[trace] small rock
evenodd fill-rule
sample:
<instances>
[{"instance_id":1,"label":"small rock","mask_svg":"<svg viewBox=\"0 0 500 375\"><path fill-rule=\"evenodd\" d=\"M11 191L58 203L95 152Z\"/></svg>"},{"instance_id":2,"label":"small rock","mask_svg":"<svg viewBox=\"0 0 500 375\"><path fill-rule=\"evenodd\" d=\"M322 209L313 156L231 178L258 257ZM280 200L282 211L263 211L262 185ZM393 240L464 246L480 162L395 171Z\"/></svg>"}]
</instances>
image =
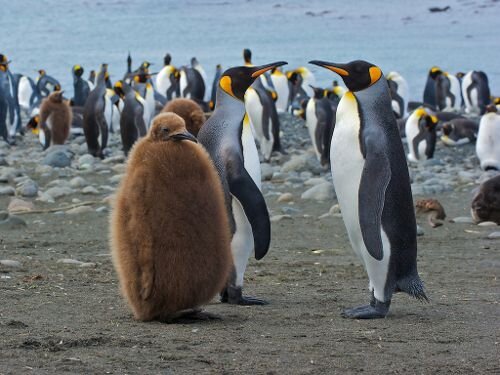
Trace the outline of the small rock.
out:
<instances>
[{"instance_id":1,"label":"small rock","mask_svg":"<svg viewBox=\"0 0 500 375\"><path fill-rule=\"evenodd\" d=\"M46 155L42 161L42 164L56 168L60 168L69 167L71 164L71 160L67 153L63 151L59 150L54 150L56 151L51 152Z\"/></svg>"},{"instance_id":2,"label":"small rock","mask_svg":"<svg viewBox=\"0 0 500 375\"><path fill-rule=\"evenodd\" d=\"M16 191L15 190L14 188L10 186L5 186L7 187L0 187L0 196L14 196Z\"/></svg>"},{"instance_id":3,"label":"small rock","mask_svg":"<svg viewBox=\"0 0 500 375\"><path fill-rule=\"evenodd\" d=\"M500 232L498 231L494 232L493 232L488 235L488 238L491 239L496 239L500 238Z\"/></svg>"},{"instance_id":4,"label":"small rock","mask_svg":"<svg viewBox=\"0 0 500 375\"><path fill-rule=\"evenodd\" d=\"M87 186L81 190L82 194L99 194L99 192L95 187L91 186Z\"/></svg>"},{"instance_id":5,"label":"small rock","mask_svg":"<svg viewBox=\"0 0 500 375\"><path fill-rule=\"evenodd\" d=\"M110 157L109 157L103 160L102 163L106 164L117 163L121 163L125 162L125 156L123 155L118 155Z\"/></svg>"},{"instance_id":6,"label":"small rock","mask_svg":"<svg viewBox=\"0 0 500 375\"><path fill-rule=\"evenodd\" d=\"M319 220L331 217L330 213L326 213L321 215L318 217Z\"/></svg>"},{"instance_id":7,"label":"small rock","mask_svg":"<svg viewBox=\"0 0 500 375\"><path fill-rule=\"evenodd\" d=\"M473 219L471 217L467 217L463 216L461 217L457 217L450 220L450 222L455 223L460 223L471 224L473 223Z\"/></svg>"},{"instance_id":8,"label":"small rock","mask_svg":"<svg viewBox=\"0 0 500 375\"><path fill-rule=\"evenodd\" d=\"M124 174L118 174L109 178L108 181L113 184L118 184L121 180L123 178Z\"/></svg>"},{"instance_id":9,"label":"small rock","mask_svg":"<svg viewBox=\"0 0 500 375\"><path fill-rule=\"evenodd\" d=\"M293 194L289 193L283 193L278 197L277 202L288 202L293 201Z\"/></svg>"},{"instance_id":10,"label":"small rock","mask_svg":"<svg viewBox=\"0 0 500 375\"><path fill-rule=\"evenodd\" d=\"M22 196L25 197L33 197L37 196L38 192L38 186L36 182L30 179L27 179L27 180L21 183L17 188L17 194Z\"/></svg>"},{"instance_id":11,"label":"small rock","mask_svg":"<svg viewBox=\"0 0 500 375\"><path fill-rule=\"evenodd\" d=\"M314 177L316 178L311 178L305 181L304 184L304 185L309 186L315 186L324 183L328 182L323 178L319 177Z\"/></svg>"},{"instance_id":12,"label":"small rock","mask_svg":"<svg viewBox=\"0 0 500 375\"><path fill-rule=\"evenodd\" d=\"M53 203L55 202L54 198L50 195L39 191L38 194L38 198L35 200L48 203Z\"/></svg>"},{"instance_id":13,"label":"small rock","mask_svg":"<svg viewBox=\"0 0 500 375\"><path fill-rule=\"evenodd\" d=\"M333 205L332 205L329 211L329 213L330 215L337 214L341 213L341 210L339 204L335 204Z\"/></svg>"},{"instance_id":14,"label":"small rock","mask_svg":"<svg viewBox=\"0 0 500 375\"><path fill-rule=\"evenodd\" d=\"M45 191L45 194L48 195L54 199L55 199L68 195L73 194L74 191L70 188L66 187L52 187Z\"/></svg>"},{"instance_id":15,"label":"small rock","mask_svg":"<svg viewBox=\"0 0 500 375\"><path fill-rule=\"evenodd\" d=\"M5 157L1 156L0 157L0 166L7 166L9 165Z\"/></svg>"},{"instance_id":16,"label":"small rock","mask_svg":"<svg viewBox=\"0 0 500 375\"><path fill-rule=\"evenodd\" d=\"M97 208L95 211L99 213L103 212L107 212L109 210L108 207L104 206L100 206L102 207Z\"/></svg>"},{"instance_id":17,"label":"small rock","mask_svg":"<svg viewBox=\"0 0 500 375\"><path fill-rule=\"evenodd\" d=\"M112 168L113 171L117 173L125 173L126 169L126 165L124 164L115 164Z\"/></svg>"},{"instance_id":18,"label":"small rock","mask_svg":"<svg viewBox=\"0 0 500 375\"><path fill-rule=\"evenodd\" d=\"M57 263L67 264L76 265L80 265L84 263L84 262L79 261L75 259L63 258L65 259L61 259L57 260Z\"/></svg>"},{"instance_id":19,"label":"small rock","mask_svg":"<svg viewBox=\"0 0 500 375\"><path fill-rule=\"evenodd\" d=\"M274 172L272 176L272 181L282 181L288 176L285 173L279 172Z\"/></svg>"},{"instance_id":20,"label":"small rock","mask_svg":"<svg viewBox=\"0 0 500 375\"><path fill-rule=\"evenodd\" d=\"M80 206L68 210L67 209L66 214L72 215L73 214L80 214L89 212L93 212L93 209L89 206Z\"/></svg>"},{"instance_id":21,"label":"small rock","mask_svg":"<svg viewBox=\"0 0 500 375\"><path fill-rule=\"evenodd\" d=\"M329 183L330 182L326 182L321 184L314 186L304 192L301 196L302 199L307 200L315 200L320 201L333 200L335 197L334 189L333 188L333 184Z\"/></svg>"},{"instance_id":22,"label":"small rock","mask_svg":"<svg viewBox=\"0 0 500 375\"><path fill-rule=\"evenodd\" d=\"M77 176L70 180L69 185L73 188L82 188L88 186L89 184L85 179L79 176Z\"/></svg>"},{"instance_id":23,"label":"small rock","mask_svg":"<svg viewBox=\"0 0 500 375\"><path fill-rule=\"evenodd\" d=\"M11 215L10 216L8 212L4 211L0 212L0 229L16 229L27 226L26 222L18 216Z\"/></svg>"},{"instance_id":24,"label":"small rock","mask_svg":"<svg viewBox=\"0 0 500 375\"><path fill-rule=\"evenodd\" d=\"M489 221L486 221L478 223L478 226L486 227L493 226L497 226L497 223L495 222Z\"/></svg>"},{"instance_id":25,"label":"small rock","mask_svg":"<svg viewBox=\"0 0 500 375\"><path fill-rule=\"evenodd\" d=\"M293 216L284 214L285 215L275 215L270 218L270 221L273 222L277 222L281 221L285 219L292 219L292 217Z\"/></svg>"},{"instance_id":26,"label":"small rock","mask_svg":"<svg viewBox=\"0 0 500 375\"><path fill-rule=\"evenodd\" d=\"M416 233L417 231L417 236L423 236L424 234L424 230L418 225L417 224Z\"/></svg>"},{"instance_id":27,"label":"small rock","mask_svg":"<svg viewBox=\"0 0 500 375\"><path fill-rule=\"evenodd\" d=\"M27 201L17 198L12 198L8 206L8 210L10 213L15 212L21 212L32 211L34 208L34 204L31 202Z\"/></svg>"},{"instance_id":28,"label":"small rock","mask_svg":"<svg viewBox=\"0 0 500 375\"><path fill-rule=\"evenodd\" d=\"M296 208L285 206L286 207L282 207L281 210L284 214L289 214L287 215L294 214L298 214L302 211L301 210Z\"/></svg>"},{"instance_id":29,"label":"small rock","mask_svg":"<svg viewBox=\"0 0 500 375\"><path fill-rule=\"evenodd\" d=\"M89 154L87 154L80 156L78 159L78 163L81 168L84 165L94 165L96 160L93 156Z\"/></svg>"},{"instance_id":30,"label":"small rock","mask_svg":"<svg viewBox=\"0 0 500 375\"><path fill-rule=\"evenodd\" d=\"M7 267L15 268L19 268L22 266L21 262L13 260L0 260L0 264Z\"/></svg>"},{"instance_id":31,"label":"small rock","mask_svg":"<svg viewBox=\"0 0 500 375\"><path fill-rule=\"evenodd\" d=\"M270 164L266 163L262 163L261 166L261 172L262 180L265 181L270 181L273 176L274 171L272 166Z\"/></svg>"},{"instance_id":32,"label":"small rock","mask_svg":"<svg viewBox=\"0 0 500 375\"><path fill-rule=\"evenodd\" d=\"M96 263L90 262L85 262L80 264L80 267L87 268L92 268L96 267Z\"/></svg>"}]
</instances>

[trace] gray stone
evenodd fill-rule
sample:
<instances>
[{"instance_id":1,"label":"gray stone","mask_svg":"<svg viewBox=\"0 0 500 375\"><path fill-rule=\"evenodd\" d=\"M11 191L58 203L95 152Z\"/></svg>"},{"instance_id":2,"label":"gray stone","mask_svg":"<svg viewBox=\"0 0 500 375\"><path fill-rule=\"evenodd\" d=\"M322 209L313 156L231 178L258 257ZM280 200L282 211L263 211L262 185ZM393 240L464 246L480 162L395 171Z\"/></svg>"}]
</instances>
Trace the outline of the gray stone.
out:
<instances>
[{"instance_id":1,"label":"gray stone","mask_svg":"<svg viewBox=\"0 0 500 375\"><path fill-rule=\"evenodd\" d=\"M489 239L499 239L500 237L500 231L497 231L490 233L488 236Z\"/></svg>"},{"instance_id":2,"label":"gray stone","mask_svg":"<svg viewBox=\"0 0 500 375\"><path fill-rule=\"evenodd\" d=\"M487 227L493 226L497 226L497 223L495 222L489 221L486 221L478 223L478 226Z\"/></svg>"},{"instance_id":3,"label":"gray stone","mask_svg":"<svg viewBox=\"0 0 500 375\"><path fill-rule=\"evenodd\" d=\"M15 190L13 187L9 186L4 186L6 187L0 187L0 196L14 196L16 191Z\"/></svg>"},{"instance_id":4,"label":"gray stone","mask_svg":"<svg viewBox=\"0 0 500 375\"><path fill-rule=\"evenodd\" d=\"M94 268L96 267L96 263L90 262L85 262L80 264L80 267L85 268Z\"/></svg>"},{"instance_id":5,"label":"gray stone","mask_svg":"<svg viewBox=\"0 0 500 375\"><path fill-rule=\"evenodd\" d=\"M14 268L19 268L22 266L21 262L13 260L0 260L0 264L7 267Z\"/></svg>"},{"instance_id":6,"label":"gray stone","mask_svg":"<svg viewBox=\"0 0 500 375\"><path fill-rule=\"evenodd\" d=\"M0 213L0 230L3 229L15 229L27 226L26 222L21 218L17 216L11 215L4 211L3 211L1 212Z\"/></svg>"},{"instance_id":7,"label":"gray stone","mask_svg":"<svg viewBox=\"0 0 500 375\"><path fill-rule=\"evenodd\" d=\"M10 213L14 212L31 211L35 208L32 202L21 200L23 199L16 198L12 198L8 206L8 210Z\"/></svg>"},{"instance_id":8,"label":"gray stone","mask_svg":"<svg viewBox=\"0 0 500 375\"><path fill-rule=\"evenodd\" d=\"M451 222L456 223L473 224L473 219L470 217L460 216L462 217L456 217L451 220Z\"/></svg>"},{"instance_id":9,"label":"gray stone","mask_svg":"<svg viewBox=\"0 0 500 375\"><path fill-rule=\"evenodd\" d=\"M87 186L81 190L82 194L99 194L99 192L95 187L91 186Z\"/></svg>"},{"instance_id":10,"label":"gray stone","mask_svg":"<svg viewBox=\"0 0 500 375\"><path fill-rule=\"evenodd\" d=\"M283 193L278 197L277 202L288 202L293 201L293 194L289 193Z\"/></svg>"},{"instance_id":11,"label":"gray stone","mask_svg":"<svg viewBox=\"0 0 500 375\"><path fill-rule=\"evenodd\" d=\"M283 213L289 215L294 214L298 214L302 211L299 209L287 206L284 207L282 207L281 210Z\"/></svg>"},{"instance_id":12,"label":"gray stone","mask_svg":"<svg viewBox=\"0 0 500 375\"><path fill-rule=\"evenodd\" d=\"M300 177L305 180L312 178L313 174L309 171L304 171L300 173Z\"/></svg>"},{"instance_id":13,"label":"gray stone","mask_svg":"<svg viewBox=\"0 0 500 375\"><path fill-rule=\"evenodd\" d=\"M100 206L102 207L98 207L95 211L99 213L106 212L110 211L109 210L108 207L104 206Z\"/></svg>"},{"instance_id":14,"label":"gray stone","mask_svg":"<svg viewBox=\"0 0 500 375\"><path fill-rule=\"evenodd\" d=\"M309 179L304 182L304 185L309 186L315 186L320 184L328 182L323 178L319 177L315 177Z\"/></svg>"},{"instance_id":15,"label":"gray stone","mask_svg":"<svg viewBox=\"0 0 500 375\"><path fill-rule=\"evenodd\" d=\"M424 234L424 230L418 225L417 224L416 233L417 231L417 236L423 236Z\"/></svg>"},{"instance_id":16,"label":"gray stone","mask_svg":"<svg viewBox=\"0 0 500 375\"><path fill-rule=\"evenodd\" d=\"M125 161L125 157L122 153L121 155L117 155L109 157L103 160L102 163L106 164L117 163L124 163Z\"/></svg>"},{"instance_id":17,"label":"gray stone","mask_svg":"<svg viewBox=\"0 0 500 375\"><path fill-rule=\"evenodd\" d=\"M96 158L89 154L87 154L80 156L78 159L78 163L81 168L84 165L94 165L96 161Z\"/></svg>"},{"instance_id":18,"label":"gray stone","mask_svg":"<svg viewBox=\"0 0 500 375\"><path fill-rule=\"evenodd\" d=\"M273 176L274 171L273 168L270 164L266 163L261 163L261 172L262 180L265 181L270 181Z\"/></svg>"},{"instance_id":19,"label":"gray stone","mask_svg":"<svg viewBox=\"0 0 500 375\"><path fill-rule=\"evenodd\" d=\"M35 173L42 175L43 174L52 174L54 170L53 169L50 165L40 165L35 168Z\"/></svg>"},{"instance_id":20,"label":"gray stone","mask_svg":"<svg viewBox=\"0 0 500 375\"><path fill-rule=\"evenodd\" d=\"M283 181L287 176L287 174L280 172L274 172L272 177L272 181Z\"/></svg>"},{"instance_id":21,"label":"gray stone","mask_svg":"<svg viewBox=\"0 0 500 375\"><path fill-rule=\"evenodd\" d=\"M283 215L275 215L270 218L270 221L273 222L277 222L281 221L285 219L292 219L292 216L290 215L286 215L287 214Z\"/></svg>"},{"instance_id":22,"label":"gray stone","mask_svg":"<svg viewBox=\"0 0 500 375\"><path fill-rule=\"evenodd\" d=\"M73 265L80 265L84 263L84 262L79 261L79 260L67 258L63 258L65 259L61 259L57 260L57 264L58 263Z\"/></svg>"},{"instance_id":23,"label":"gray stone","mask_svg":"<svg viewBox=\"0 0 500 375\"><path fill-rule=\"evenodd\" d=\"M62 186L64 187L52 187L47 190L43 193L50 196L55 199L68 195L73 194L74 191L70 188L66 187Z\"/></svg>"},{"instance_id":24,"label":"gray stone","mask_svg":"<svg viewBox=\"0 0 500 375\"><path fill-rule=\"evenodd\" d=\"M7 166L10 164L8 163L6 158L2 156L0 156L0 166Z\"/></svg>"},{"instance_id":25,"label":"gray stone","mask_svg":"<svg viewBox=\"0 0 500 375\"><path fill-rule=\"evenodd\" d=\"M304 192L301 196L302 199L307 200L314 200L321 201L332 200L335 198L335 194L333 186L330 182L326 182L321 184L314 186Z\"/></svg>"},{"instance_id":26,"label":"gray stone","mask_svg":"<svg viewBox=\"0 0 500 375\"><path fill-rule=\"evenodd\" d=\"M125 173L126 169L126 165L124 164L115 164L112 168L113 171L117 173Z\"/></svg>"},{"instance_id":27,"label":"gray stone","mask_svg":"<svg viewBox=\"0 0 500 375\"><path fill-rule=\"evenodd\" d=\"M78 176L76 177L75 177L69 181L69 186L72 188L81 188L86 186L90 184L83 178L79 176Z\"/></svg>"},{"instance_id":28,"label":"gray stone","mask_svg":"<svg viewBox=\"0 0 500 375\"><path fill-rule=\"evenodd\" d=\"M27 180L21 183L17 188L17 194L22 196L25 197L33 197L37 196L38 192L38 186L36 182L30 179L27 179Z\"/></svg>"},{"instance_id":29,"label":"gray stone","mask_svg":"<svg viewBox=\"0 0 500 375\"><path fill-rule=\"evenodd\" d=\"M118 174L109 178L108 181L113 184L118 184L121 180L123 178L124 174Z\"/></svg>"},{"instance_id":30,"label":"gray stone","mask_svg":"<svg viewBox=\"0 0 500 375\"><path fill-rule=\"evenodd\" d=\"M60 150L53 150L53 151L46 154L42 161L42 165L47 165L56 168L60 168L69 167L71 164L71 159L68 154L67 152Z\"/></svg>"}]
</instances>

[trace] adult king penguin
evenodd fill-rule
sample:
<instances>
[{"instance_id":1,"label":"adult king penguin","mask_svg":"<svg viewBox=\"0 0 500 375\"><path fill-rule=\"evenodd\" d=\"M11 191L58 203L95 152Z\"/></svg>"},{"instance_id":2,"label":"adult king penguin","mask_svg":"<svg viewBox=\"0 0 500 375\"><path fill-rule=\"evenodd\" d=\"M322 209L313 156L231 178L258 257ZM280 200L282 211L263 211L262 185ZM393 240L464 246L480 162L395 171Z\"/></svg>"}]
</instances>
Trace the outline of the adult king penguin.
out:
<instances>
[{"instance_id":1,"label":"adult king penguin","mask_svg":"<svg viewBox=\"0 0 500 375\"><path fill-rule=\"evenodd\" d=\"M349 90L342 98L338 107L330 154L333 180L339 203L352 247L363 262L369 277L369 286L372 296L368 305L347 309L342 313L344 317L362 319L383 318L388 313L393 292L403 291L416 298L427 300L423 285L417 271L417 254L416 225L408 169L395 117L392 112L391 101L387 83L380 68L367 62L358 60L345 64L316 61L309 62L340 74Z\"/></svg>"},{"instance_id":2,"label":"adult king penguin","mask_svg":"<svg viewBox=\"0 0 500 375\"><path fill-rule=\"evenodd\" d=\"M246 141L242 135L251 136L251 131L244 132L242 124L245 114L244 96L246 91L258 76L275 67L287 64L284 62L278 62L261 66L246 66L231 68L225 71L219 81L215 109L211 117L203 126L198 134L198 140L206 148L213 160L222 181L226 200L226 205L231 222L232 240L231 245L234 261L233 272L221 294L221 301L233 304L247 305L266 304L263 300L242 295L243 278L250 254L254 249L256 259L261 259L267 253L270 242L270 222L269 215L265 201L259 187L261 178L255 172L256 168L260 168L259 160L256 153L252 152L253 157L248 157L248 151L252 151L251 147L245 147Z\"/></svg>"}]
</instances>

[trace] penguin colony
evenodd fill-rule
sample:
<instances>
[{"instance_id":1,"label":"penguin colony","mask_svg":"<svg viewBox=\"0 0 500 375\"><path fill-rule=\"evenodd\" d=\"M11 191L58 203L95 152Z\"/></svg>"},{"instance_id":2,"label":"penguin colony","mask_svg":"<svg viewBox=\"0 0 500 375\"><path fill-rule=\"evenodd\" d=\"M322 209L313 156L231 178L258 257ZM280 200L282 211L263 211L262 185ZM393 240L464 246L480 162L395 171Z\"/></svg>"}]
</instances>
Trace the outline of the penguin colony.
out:
<instances>
[{"instance_id":1,"label":"penguin colony","mask_svg":"<svg viewBox=\"0 0 500 375\"><path fill-rule=\"evenodd\" d=\"M269 251L271 238L269 214L261 191L260 160L269 161L273 152L281 152L279 113L288 112L304 119L316 155L321 164L330 167L345 226L353 249L364 265L369 281L370 300L368 304L343 310L343 317L362 319L382 318L387 315L394 292L404 292L420 300L428 300L417 266L416 226L407 163L417 163L432 158L439 138L446 147L475 142L482 169L500 169L500 100L491 96L487 75L480 71L452 74L435 66L429 69L422 102L409 102L409 85L402 75L393 71L385 76L379 66L359 60L344 64L315 60L309 63L332 71L344 82L342 86L336 76L330 88L317 87L313 72L306 67L282 71L283 61L259 66L253 65L251 50L243 50L244 65L225 70L219 64L211 84L200 62L194 57L187 66L175 67L169 54L164 57L164 66L157 72L149 71L152 63L145 61L134 71L129 53L126 74L112 85L106 63L85 78L82 65L72 67L74 97L65 99L59 81L41 69L37 78L11 73L7 57L0 54L0 135L10 145L29 128L38 136L43 149L66 142L70 134L84 134L90 155L105 158L109 133L119 133L128 162L127 172L119 188L110 222L110 240L113 258L123 294L137 319L169 321L187 315L197 317L200 307L218 294L223 303L246 305L264 305L266 300L243 295L244 274L251 254L260 260ZM482 185L472 204L472 216L478 220L498 220L498 178ZM21 114L30 118L25 128L21 123ZM403 142L407 143L408 155L404 153Z\"/></svg>"}]
</instances>

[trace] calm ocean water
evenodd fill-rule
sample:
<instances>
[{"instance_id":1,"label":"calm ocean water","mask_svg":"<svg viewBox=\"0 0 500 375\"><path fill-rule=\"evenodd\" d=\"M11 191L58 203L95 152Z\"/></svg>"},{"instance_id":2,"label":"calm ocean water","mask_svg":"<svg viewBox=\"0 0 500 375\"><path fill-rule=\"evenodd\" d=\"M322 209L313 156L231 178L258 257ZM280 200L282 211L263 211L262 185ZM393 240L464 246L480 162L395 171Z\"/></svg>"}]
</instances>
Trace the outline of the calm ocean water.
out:
<instances>
[{"instance_id":1,"label":"calm ocean water","mask_svg":"<svg viewBox=\"0 0 500 375\"><path fill-rule=\"evenodd\" d=\"M312 59L322 59L340 63L361 58L377 64L386 72L397 70L409 81L411 99L420 100L427 72L433 64L449 72L483 70L489 75L492 94L500 95L500 39L498 35L498 22L500 15L500 0L456 0L390 0L386 1L364 0L349 1L247 0L136 1L118 0L0 0L1 8L0 21L3 31L0 35L0 51L12 59L11 70L36 77L36 70L42 68L59 80L68 93L72 92L71 66L80 63L86 70L86 74L103 62L108 63L113 80L121 78L125 70L127 51L131 52L135 68L145 59L154 62L153 71L161 69L163 56L169 51L173 57L173 64L177 66L188 64L191 57L196 56L207 72L211 82L216 64L221 63L225 67L242 64L241 52L243 48L252 48L255 64L287 59L290 68L305 65L314 71L319 85L328 86L336 76L306 63ZM451 5L449 12L429 13L428 7Z\"/></svg>"}]
</instances>

